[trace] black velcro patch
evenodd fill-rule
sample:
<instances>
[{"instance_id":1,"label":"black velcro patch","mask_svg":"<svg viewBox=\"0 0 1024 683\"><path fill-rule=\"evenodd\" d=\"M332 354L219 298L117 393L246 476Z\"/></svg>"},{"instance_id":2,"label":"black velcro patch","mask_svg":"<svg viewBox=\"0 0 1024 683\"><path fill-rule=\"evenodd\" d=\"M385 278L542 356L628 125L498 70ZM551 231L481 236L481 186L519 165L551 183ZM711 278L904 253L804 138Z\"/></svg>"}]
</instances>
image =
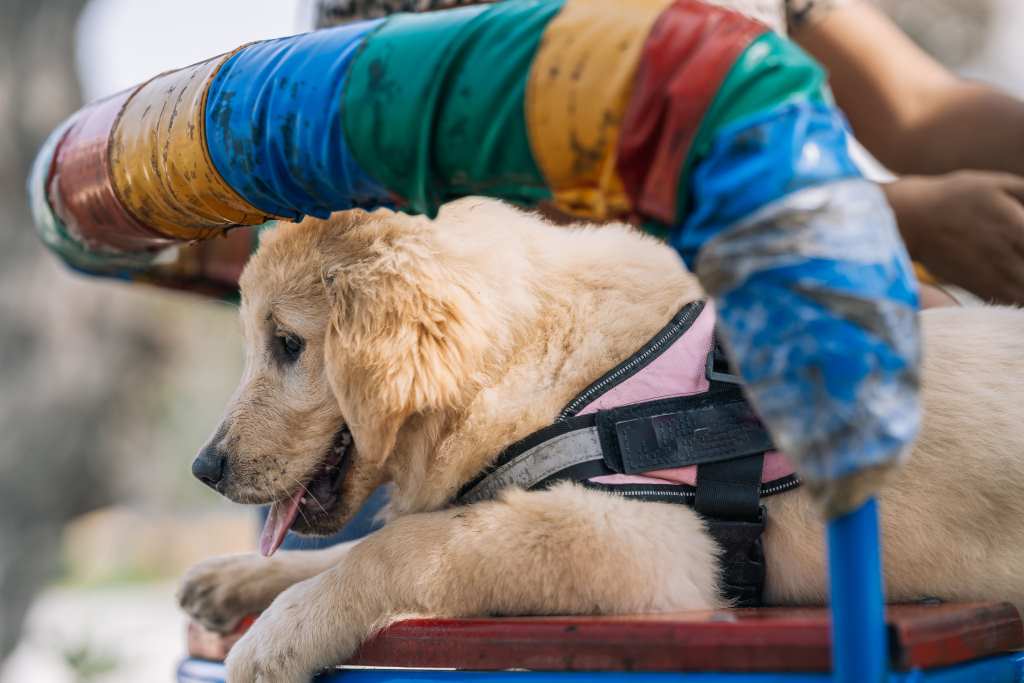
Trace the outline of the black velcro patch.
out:
<instances>
[{"instance_id":1,"label":"black velcro patch","mask_svg":"<svg viewBox=\"0 0 1024 683\"><path fill-rule=\"evenodd\" d=\"M644 410L616 409L598 415L598 423L606 458L610 467L625 474L636 474L648 471L717 462L765 452L773 449L772 440L746 401L739 397L727 399L719 394L713 401L707 394L699 397L686 397L633 407Z\"/></svg>"}]
</instances>

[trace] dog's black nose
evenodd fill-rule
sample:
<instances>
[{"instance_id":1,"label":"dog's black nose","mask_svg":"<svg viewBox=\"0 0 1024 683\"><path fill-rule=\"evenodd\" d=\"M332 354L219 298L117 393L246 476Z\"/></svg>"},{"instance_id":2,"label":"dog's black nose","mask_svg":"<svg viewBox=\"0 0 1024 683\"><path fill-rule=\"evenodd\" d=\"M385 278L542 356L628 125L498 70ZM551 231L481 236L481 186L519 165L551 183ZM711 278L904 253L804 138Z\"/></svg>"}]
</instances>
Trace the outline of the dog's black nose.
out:
<instances>
[{"instance_id":1,"label":"dog's black nose","mask_svg":"<svg viewBox=\"0 0 1024 683\"><path fill-rule=\"evenodd\" d=\"M211 444L203 448L192 463L192 472L195 477L208 486L216 490L224 477L226 470L227 454L216 445Z\"/></svg>"}]
</instances>

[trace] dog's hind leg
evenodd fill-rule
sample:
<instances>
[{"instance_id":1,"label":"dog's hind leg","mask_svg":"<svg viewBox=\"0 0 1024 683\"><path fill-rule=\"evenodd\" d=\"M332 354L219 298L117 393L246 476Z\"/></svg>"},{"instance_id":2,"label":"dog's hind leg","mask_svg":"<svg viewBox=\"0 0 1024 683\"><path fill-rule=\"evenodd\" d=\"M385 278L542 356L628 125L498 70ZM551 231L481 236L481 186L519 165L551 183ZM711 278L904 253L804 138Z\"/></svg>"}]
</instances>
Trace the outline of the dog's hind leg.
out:
<instances>
[{"instance_id":1,"label":"dog's hind leg","mask_svg":"<svg viewBox=\"0 0 1024 683\"><path fill-rule=\"evenodd\" d=\"M280 552L268 559L256 554L242 554L217 557L206 560L190 568L182 580L178 593L178 601L185 612L209 630L220 633L231 632L243 617L261 612L283 591L294 584L312 577L337 564L341 559L358 541L354 541L319 550Z\"/></svg>"},{"instance_id":2,"label":"dog's hind leg","mask_svg":"<svg viewBox=\"0 0 1024 683\"><path fill-rule=\"evenodd\" d=\"M232 650L228 658L229 680L304 681L317 670L346 660L366 638L393 621L412 615L465 617L495 614L615 614L718 607L716 548L693 510L681 505L638 502L564 483L545 492L510 491L497 501L398 518L351 550L336 566L283 592Z\"/></svg>"}]
</instances>

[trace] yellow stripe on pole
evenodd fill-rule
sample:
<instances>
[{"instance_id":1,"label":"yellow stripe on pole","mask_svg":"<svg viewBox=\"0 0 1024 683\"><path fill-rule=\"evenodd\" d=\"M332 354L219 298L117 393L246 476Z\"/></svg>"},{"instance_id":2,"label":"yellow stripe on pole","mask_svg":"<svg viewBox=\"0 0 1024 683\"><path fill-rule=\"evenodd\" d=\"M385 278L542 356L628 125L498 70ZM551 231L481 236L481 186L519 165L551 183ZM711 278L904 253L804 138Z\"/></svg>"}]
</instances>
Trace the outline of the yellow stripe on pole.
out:
<instances>
[{"instance_id":1,"label":"yellow stripe on pole","mask_svg":"<svg viewBox=\"0 0 1024 683\"><path fill-rule=\"evenodd\" d=\"M229 226L260 224L271 218L245 201L225 182L212 163L206 145L205 122L205 101L209 83L230 53L185 68L160 75L143 85L126 104L115 126L110 148L111 168L115 190L122 203L139 221L171 237L190 240L207 238Z\"/></svg>"},{"instance_id":2,"label":"yellow stripe on pole","mask_svg":"<svg viewBox=\"0 0 1024 683\"><path fill-rule=\"evenodd\" d=\"M526 119L531 148L559 208L572 213L597 219L629 213L630 203L616 169L616 152L621 124L644 43L656 19L673 0L635 0L619 3L608 3L603 0L568 0L560 12L547 26L539 49L532 62L526 96Z\"/></svg>"}]
</instances>

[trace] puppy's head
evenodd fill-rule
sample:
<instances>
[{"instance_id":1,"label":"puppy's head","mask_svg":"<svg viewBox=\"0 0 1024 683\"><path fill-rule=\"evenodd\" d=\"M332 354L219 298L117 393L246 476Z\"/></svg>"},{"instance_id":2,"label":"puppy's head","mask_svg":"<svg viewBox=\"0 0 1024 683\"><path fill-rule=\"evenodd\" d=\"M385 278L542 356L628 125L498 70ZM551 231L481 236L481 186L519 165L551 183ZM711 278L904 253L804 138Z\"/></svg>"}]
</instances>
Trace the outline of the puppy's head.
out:
<instances>
[{"instance_id":1,"label":"puppy's head","mask_svg":"<svg viewBox=\"0 0 1024 683\"><path fill-rule=\"evenodd\" d=\"M405 429L428 434L435 423L464 405L496 349L509 346L501 307L492 305L497 296L479 272L503 261L471 216L480 205L462 203L443 212L436 222L389 212L345 212L330 219L280 227L265 239L241 276L241 317L246 349L245 372L217 431L193 463L194 475L232 500L245 503L274 503L260 545L265 553L274 551L290 528L301 533L328 534L340 529L375 487L387 480L387 466Z\"/></svg>"}]
</instances>

